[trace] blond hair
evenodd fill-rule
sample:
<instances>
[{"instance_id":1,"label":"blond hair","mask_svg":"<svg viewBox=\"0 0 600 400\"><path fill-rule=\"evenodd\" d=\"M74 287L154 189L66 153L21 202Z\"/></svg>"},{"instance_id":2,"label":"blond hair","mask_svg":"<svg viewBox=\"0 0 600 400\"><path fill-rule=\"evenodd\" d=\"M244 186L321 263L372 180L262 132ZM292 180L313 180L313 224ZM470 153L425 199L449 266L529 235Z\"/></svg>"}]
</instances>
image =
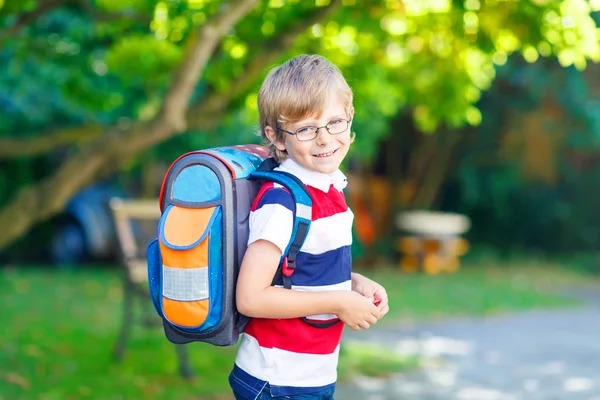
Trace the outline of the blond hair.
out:
<instances>
[{"instance_id":1,"label":"blond hair","mask_svg":"<svg viewBox=\"0 0 600 400\"><path fill-rule=\"evenodd\" d=\"M260 127L260 134L263 140L264 144L268 146L277 161L282 161L287 158L287 153L276 148L266 136L265 129L269 125L275 132L277 141L283 141L286 134L279 129L285 129L286 124L293 123L312 116L319 119L331 94L336 95L343 104L348 115L352 107L353 95L351 89L338 68L321 55L299 55L272 69L265 78L258 95L258 103Z\"/></svg>"}]
</instances>

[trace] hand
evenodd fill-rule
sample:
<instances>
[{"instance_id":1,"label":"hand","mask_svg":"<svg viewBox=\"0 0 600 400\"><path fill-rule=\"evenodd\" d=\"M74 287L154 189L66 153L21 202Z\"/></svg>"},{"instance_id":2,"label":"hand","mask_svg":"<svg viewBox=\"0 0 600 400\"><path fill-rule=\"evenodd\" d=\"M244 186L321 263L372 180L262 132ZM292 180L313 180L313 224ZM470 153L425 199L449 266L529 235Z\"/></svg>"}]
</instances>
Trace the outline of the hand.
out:
<instances>
[{"instance_id":1,"label":"hand","mask_svg":"<svg viewBox=\"0 0 600 400\"><path fill-rule=\"evenodd\" d=\"M352 273L352 290L370 299L376 305L380 312L379 320L389 312L388 296L386 290L380 285L374 281L358 273Z\"/></svg>"},{"instance_id":2,"label":"hand","mask_svg":"<svg viewBox=\"0 0 600 400\"><path fill-rule=\"evenodd\" d=\"M338 293L339 297L338 301L339 305L336 315L348 326L355 331L362 329L367 329L376 323L380 317L380 310L375 306L371 300L353 291L342 291Z\"/></svg>"}]
</instances>

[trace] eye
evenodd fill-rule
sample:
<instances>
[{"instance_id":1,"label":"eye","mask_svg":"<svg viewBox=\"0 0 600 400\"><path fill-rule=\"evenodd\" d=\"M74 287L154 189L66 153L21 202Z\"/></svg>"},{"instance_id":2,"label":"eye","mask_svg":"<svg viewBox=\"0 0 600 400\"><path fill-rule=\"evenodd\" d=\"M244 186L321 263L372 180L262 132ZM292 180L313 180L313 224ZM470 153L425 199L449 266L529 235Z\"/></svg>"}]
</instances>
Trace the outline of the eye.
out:
<instances>
[{"instance_id":1,"label":"eye","mask_svg":"<svg viewBox=\"0 0 600 400\"><path fill-rule=\"evenodd\" d=\"M342 119L335 119L331 121L327 124L330 126L335 126L344 122L344 120Z\"/></svg>"},{"instance_id":2,"label":"eye","mask_svg":"<svg viewBox=\"0 0 600 400\"><path fill-rule=\"evenodd\" d=\"M299 128L296 132L296 134L305 134L315 129L312 127L301 127L303 128Z\"/></svg>"}]
</instances>

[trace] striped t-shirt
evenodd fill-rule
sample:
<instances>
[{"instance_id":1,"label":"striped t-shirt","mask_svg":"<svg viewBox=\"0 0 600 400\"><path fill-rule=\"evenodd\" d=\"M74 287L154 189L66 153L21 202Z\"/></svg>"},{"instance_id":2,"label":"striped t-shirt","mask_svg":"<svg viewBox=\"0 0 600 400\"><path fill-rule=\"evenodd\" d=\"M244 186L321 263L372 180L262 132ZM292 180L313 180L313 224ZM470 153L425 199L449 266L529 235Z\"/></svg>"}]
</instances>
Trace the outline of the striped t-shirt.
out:
<instances>
[{"instance_id":1,"label":"striped t-shirt","mask_svg":"<svg viewBox=\"0 0 600 400\"><path fill-rule=\"evenodd\" d=\"M248 324L243 334L233 370L229 378L232 389L250 399L256 398L268 382L272 396L283 396L314 392L334 386L337 378L337 367L340 341L344 324L339 323L327 328L316 328L299 319L270 319L252 318ZM311 227L297 258L296 270L291 277L292 290L320 292L335 290L351 290L351 253L353 213L347 205L342 191L346 185L346 176L339 170L330 176L303 168L288 157L278 169L296 175L307 187L313 202ZM290 193L276 183L264 183L251 209L249 244L261 239L271 241L284 252L292 233L294 203ZM335 319L336 315L314 315L307 318L320 321Z\"/></svg>"}]
</instances>

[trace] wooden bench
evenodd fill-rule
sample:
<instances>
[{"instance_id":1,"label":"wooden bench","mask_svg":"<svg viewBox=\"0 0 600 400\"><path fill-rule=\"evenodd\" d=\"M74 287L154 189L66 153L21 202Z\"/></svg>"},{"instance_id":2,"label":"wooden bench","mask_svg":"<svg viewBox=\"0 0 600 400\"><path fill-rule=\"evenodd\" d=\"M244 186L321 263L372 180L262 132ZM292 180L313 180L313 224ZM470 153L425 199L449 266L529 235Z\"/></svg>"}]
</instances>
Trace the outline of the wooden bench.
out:
<instances>
[{"instance_id":1,"label":"wooden bench","mask_svg":"<svg viewBox=\"0 0 600 400\"><path fill-rule=\"evenodd\" d=\"M122 322L118 340L114 352L115 359L119 361L123 358L132 327L136 320L136 314L144 315L153 317L149 322L146 318L146 325L162 325L152 306L148 286L147 264L145 255L146 247L150 240L156 236L157 226L160 215L159 203L157 199L143 200L112 198L109 203L113 217L124 268L123 281L123 287L124 293ZM179 370L183 377L190 378L193 374L184 345L175 345L177 356L179 360ZM136 303L139 303L140 312L136 312Z\"/></svg>"}]
</instances>

